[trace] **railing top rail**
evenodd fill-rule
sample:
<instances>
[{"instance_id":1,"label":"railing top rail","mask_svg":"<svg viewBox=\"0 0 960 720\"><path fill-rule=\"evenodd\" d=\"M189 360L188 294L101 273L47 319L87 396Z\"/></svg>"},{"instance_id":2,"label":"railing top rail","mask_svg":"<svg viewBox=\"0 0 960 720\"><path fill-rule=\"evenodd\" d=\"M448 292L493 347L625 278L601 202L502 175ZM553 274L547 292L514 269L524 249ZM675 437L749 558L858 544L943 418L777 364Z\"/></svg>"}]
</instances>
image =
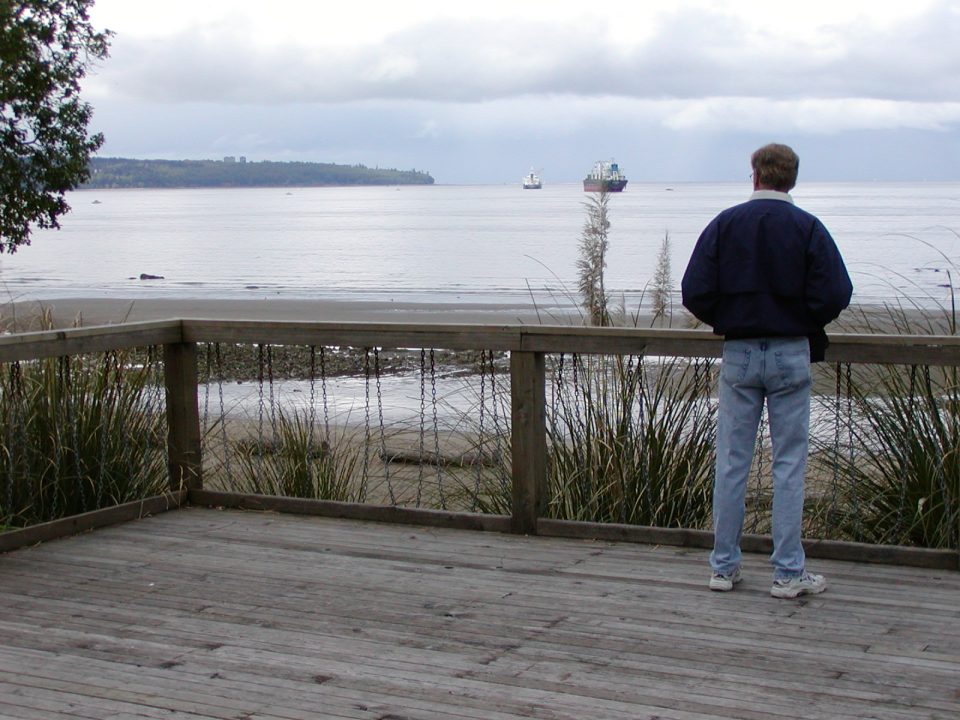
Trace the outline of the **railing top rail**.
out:
<instances>
[{"instance_id":1,"label":"railing top rail","mask_svg":"<svg viewBox=\"0 0 960 720\"><path fill-rule=\"evenodd\" d=\"M0 335L0 362L13 362L50 357L107 351L127 348L174 343L182 341L182 323L176 319L163 320L40 331Z\"/></svg>"},{"instance_id":2,"label":"railing top rail","mask_svg":"<svg viewBox=\"0 0 960 720\"><path fill-rule=\"evenodd\" d=\"M587 327L556 325L509 325L357 322L233 320L185 318L25 333L0 336L0 362L181 342L216 342L313 345L344 345L358 347L424 347L455 350L479 349L560 353L638 354L689 357L719 357L723 339L706 330L651 328ZM922 335L831 334L826 360L834 362L921 364L960 366L960 336Z\"/></svg>"}]
</instances>

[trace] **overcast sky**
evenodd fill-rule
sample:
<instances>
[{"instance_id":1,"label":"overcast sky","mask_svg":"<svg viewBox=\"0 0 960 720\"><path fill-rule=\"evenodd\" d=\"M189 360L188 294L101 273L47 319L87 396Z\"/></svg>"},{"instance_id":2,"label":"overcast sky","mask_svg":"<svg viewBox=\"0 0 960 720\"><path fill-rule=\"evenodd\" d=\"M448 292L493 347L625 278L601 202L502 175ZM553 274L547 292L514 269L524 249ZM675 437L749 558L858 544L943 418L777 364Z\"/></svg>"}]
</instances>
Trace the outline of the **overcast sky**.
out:
<instances>
[{"instance_id":1,"label":"overcast sky","mask_svg":"<svg viewBox=\"0 0 960 720\"><path fill-rule=\"evenodd\" d=\"M676 0L652 3L645 0L476 0L336 1L290 0L97 0L92 17L97 27L115 31L110 57L85 82L85 96L96 108L92 129L107 135L101 156L190 159L245 155L249 160L308 160L427 170L441 183L516 183L532 167L541 169L546 182L577 182L597 159L616 159L634 181L740 180L747 176L749 152L767 141L789 142L801 155L801 180L959 180L960 172L960 0L869 1L865 0Z\"/></svg>"}]
</instances>

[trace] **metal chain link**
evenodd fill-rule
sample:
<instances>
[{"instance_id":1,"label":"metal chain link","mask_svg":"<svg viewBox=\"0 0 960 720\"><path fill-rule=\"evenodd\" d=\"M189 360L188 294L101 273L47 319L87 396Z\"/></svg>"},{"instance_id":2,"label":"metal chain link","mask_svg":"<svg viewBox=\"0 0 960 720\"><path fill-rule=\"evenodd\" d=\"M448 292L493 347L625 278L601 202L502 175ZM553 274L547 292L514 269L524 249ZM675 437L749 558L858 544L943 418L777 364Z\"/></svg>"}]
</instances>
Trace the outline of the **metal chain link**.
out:
<instances>
[{"instance_id":1,"label":"metal chain link","mask_svg":"<svg viewBox=\"0 0 960 720\"><path fill-rule=\"evenodd\" d=\"M99 452L97 474L97 488L105 488L104 477L106 463L108 438L110 430L105 418L101 418L99 429ZM104 354L103 361L103 366L105 385L109 384L112 362L116 357L118 366L120 361L116 356L115 351L108 351ZM129 464L129 453L123 452L127 457L128 463L127 472L132 476L131 468ZM116 383L119 387L119 373L117 373L116 379ZM106 411L106 403L104 403L101 410ZM99 398L94 401L102 402L102 398Z\"/></svg>"},{"instance_id":2,"label":"metal chain link","mask_svg":"<svg viewBox=\"0 0 960 720\"><path fill-rule=\"evenodd\" d=\"M276 411L277 405L275 398L272 345L267 345L266 349L267 371L269 395L269 409L271 429L272 433L271 442L276 443L278 436Z\"/></svg>"},{"instance_id":3,"label":"metal chain link","mask_svg":"<svg viewBox=\"0 0 960 720\"><path fill-rule=\"evenodd\" d=\"M416 507L421 507L422 491L424 483L424 463L426 423L426 350L421 347L420 356L420 399L419 428L418 475L416 495Z\"/></svg>"},{"instance_id":4,"label":"metal chain link","mask_svg":"<svg viewBox=\"0 0 960 720\"><path fill-rule=\"evenodd\" d=\"M850 467L854 467L854 441L853 402L852 398L853 394L852 367L850 363L845 363L846 389L846 396L848 427L848 451L850 455ZM853 499L855 518L855 539L860 539L861 535L861 514L858 493L854 492Z\"/></svg>"},{"instance_id":5,"label":"metal chain link","mask_svg":"<svg viewBox=\"0 0 960 720\"><path fill-rule=\"evenodd\" d=\"M327 448L331 447L330 436L328 397L325 347L321 346L320 351L320 362L321 384L322 401L324 421L324 439L327 444Z\"/></svg>"},{"instance_id":6,"label":"metal chain link","mask_svg":"<svg viewBox=\"0 0 960 720\"><path fill-rule=\"evenodd\" d=\"M258 487L262 487L262 471L264 455L264 414L265 410L263 384L264 386L264 367L265 361L264 354L264 346L258 343L258 425L257 448L256 479Z\"/></svg>"},{"instance_id":7,"label":"metal chain link","mask_svg":"<svg viewBox=\"0 0 960 720\"><path fill-rule=\"evenodd\" d=\"M204 396L203 405L202 432L201 439L206 438L209 425L209 411L210 385L212 365L212 351L211 344L207 343L205 346L204 361Z\"/></svg>"},{"instance_id":8,"label":"metal chain link","mask_svg":"<svg viewBox=\"0 0 960 720\"><path fill-rule=\"evenodd\" d=\"M440 452L439 425L437 406L436 373L436 367L435 350L431 348L430 353L430 370L431 384L432 416L434 431L434 445L437 479L438 495L441 509L447 509L443 486L442 475L442 465Z\"/></svg>"},{"instance_id":9,"label":"metal chain link","mask_svg":"<svg viewBox=\"0 0 960 720\"><path fill-rule=\"evenodd\" d=\"M314 461L314 442L316 419L316 410L315 406L316 392L315 382L316 372L316 347L312 345L309 348L309 395L308 418L308 434L305 463L308 482L313 489L315 485L313 469Z\"/></svg>"},{"instance_id":10,"label":"metal chain link","mask_svg":"<svg viewBox=\"0 0 960 720\"><path fill-rule=\"evenodd\" d=\"M492 351L489 358L490 376L490 389L492 401L492 419L494 427L495 446L495 450L497 457L497 466L501 488L508 488L511 481L509 477L503 461L504 456L503 445L503 433L500 424L499 398L497 393L496 378L496 370Z\"/></svg>"},{"instance_id":11,"label":"metal chain link","mask_svg":"<svg viewBox=\"0 0 960 720\"><path fill-rule=\"evenodd\" d=\"M475 462L475 484L471 506L471 511L476 513L481 489L482 473L485 460L484 452L486 447L485 430L486 377L485 361L487 352L482 350L480 358L480 381L478 423L478 441Z\"/></svg>"},{"instance_id":12,"label":"metal chain link","mask_svg":"<svg viewBox=\"0 0 960 720\"><path fill-rule=\"evenodd\" d=\"M229 444L223 387L224 382L223 371L223 363L221 347L220 343L215 343L215 357L217 373L217 379L219 402L221 433L223 446L222 449L224 461L224 467L227 477L228 482L232 488L233 478L231 470Z\"/></svg>"},{"instance_id":13,"label":"metal chain link","mask_svg":"<svg viewBox=\"0 0 960 720\"><path fill-rule=\"evenodd\" d=\"M390 473L390 460L387 453L385 433L385 427L383 411L380 358L380 347L374 347L374 367L376 390L379 430L380 446L380 454L383 465L384 478L386 482L391 505L396 505L397 502Z\"/></svg>"},{"instance_id":14,"label":"metal chain link","mask_svg":"<svg viewBox=\"0 0 960 720\"><path fill-rule=\"evenodd\" d=\"M364 355L365 398L365 418L364 441L364 448L362 468L362 480L365 487L369 481L369 460L371 439L370 420L370 348L364 348Z\"/></svg>"},{"instance_id":15,"label":"metal chain link","mask_svg":"<svg viewBox=\"0 0 960 720\"><path fill-rule=\"evenodd\" d=\"M24 470L24 477L28 477L29 465L27 457L27 434L24 419L16 416L18 408L22 409L23 397L23 386L22 369L19 361L15 361L10 364L10 385L11 397L9 402L6 432L7 432L9 452L8 457L8 479L6 491L6 511L11 515L15 514L13 491L15 486L17 459L19 457ZM15 438L14 433L20 436ZM15 451L18 446L20 451Z\"/></svg>"},{"instance_id":16,"label":"metal chain link","mask_svg":"<svg viewBox=\"0 0 960 720\"><path fill-rule=\"evenodd\" d=\"M840 472L841 435L842 393L842 363L836 363L834 367L835 377L835 391L833 407L834 423L833 453L831 463L831 486L830 509L831 521L835 523L839 518L840 509L839 504Z\"/></svg>"}]
</instances>

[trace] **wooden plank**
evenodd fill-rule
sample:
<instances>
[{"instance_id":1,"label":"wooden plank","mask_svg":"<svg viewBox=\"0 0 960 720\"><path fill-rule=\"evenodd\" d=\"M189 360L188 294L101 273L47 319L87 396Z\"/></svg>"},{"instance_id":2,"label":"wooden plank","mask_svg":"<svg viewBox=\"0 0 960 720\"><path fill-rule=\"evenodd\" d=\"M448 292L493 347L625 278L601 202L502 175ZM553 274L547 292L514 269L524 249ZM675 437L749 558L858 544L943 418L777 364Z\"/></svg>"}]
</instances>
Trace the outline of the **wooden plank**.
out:
<instances>
[{"instance_id":1,"label":"wooden plank","mask_svg":"<svg viewBox=\"0 0 960 720\"><path fill-rule=\"evenodd\" d=\"M480 531L507 532L510 526L508 517L502 516L383 505L366 504L272 496L255 495L207 490L191 490L187 500L194 505L264 511L269 511L357 520L406 524L428 527L441 527Z\"/></svg>"},{"instance_id":2,"label":"wooden plank","mask_svg":"<svg viewBox=\"0 0 960 720\"><path fill-rule=\"evenodd\" d=\"M519 349L522 326L463 325L434 323L361 323L223 321L183 319L184 340L195 342L218 342L292 344L300 345L405 348L429 348L461 350L485 349L494 350L506 350Z\"/></svg>"},{"instance_id":3,"label":"wooden plank","mask_svg":"<svg viewBox=\"0 0 960 720\"><path fill-rule=\"evenodd\" d=\"M609 540L700 548L713 548L713 532L704 530L580 522L541 518L538 523L538 535L584 539ZM878 563L960 571L960 555L957 551L862 543L805 538L803 542L806 555L814 559L831 559L858 562ZM769 535L743 534L741 546L746 553L772 553L772 541Z\"/></svg>"},{"instance_id":4,"label":"wooden plank","mask_svg":"<svg viewBox=\"0 0 960 720\"><path fill-rule=\"evenodd\" d=\"M177 342L181 339L181 324L179 320L163 320L115 325L13 334L0 336L0 362L11 362L78 354L102 352L116 349L142 347Z\"/></svg>"},{"instance_id":5,"label":"wooden plank","mask_svg":"<svg viewBox=\"0 0 960 720\"><path fill-rule=\"evenodd\" d=\"M613 354L639 354L687 357L719 357L723 339L706 330L682 330L651 328L589 328L566 326L493 325L418 323L357 323L241 321L197 319L175 319L16 334L0 337L0 363L176 342L220 342L319 345L347 345L359 347L420 347L460 349L523 350L533 352L571 352ZM833 362L922 364L960 366L960 336L855 334L832 333L826 360Z\"/></svg>"},{"instance_id":6,"label":"wooden plank","mask_svg":"<svg viewBox=\"0 0 960 720\"><path fill-rule=\"evenodd\" d=\"M202 489L202 440L199 413L197 358L196 344L190 343L175 343L164 345L164 362L168 435L167 447L169 487L171 491L197 489Z\"/></svg>"},{"instance_id":7,"label":"wooden plank","mask_svg":"<svg viewBox=\"0 0 960 720\"><path fill-rule=\"evenodd\" d=\"M512 516L511 531L520 534L535 534L537 530L537 521L544 513L547 504L545 393L545 356L541 353L513 352L510 359L511 375L511 400L512 406L511 429Z\"/></svg>"},{"instance_id":8,"label":"wooden plank","mask_svg":"<svg viewBox=\"0 0 960 720\"><path fill-rule=\"evenodd\" d=\"M31 545L145 517L179 507L186 501L187 493L182 491L144 499L47 522L20 529L0 533L0 554Z\"/></svg>"},{"instance_id":9,"label":"wooden plank","mask_svg":"<svg viewBox=\"0 0 960 720\"><path fill-rule=\"evenodd\" d=\"M955 680L960 661L960 633L954 631L958 573L822 561L832 585L825 595L790 603L770 599L765 558L746 556L746 579L733 594L708 592L705 551L552 538L539 538L270 514L192 508L62 542L0 557L0 635L0 677L16 672L6 696L17 691L24 718L40 703L58 720L74 709L96 708L104 717L134 700L146 708L206 717L309 717L321 707L332 717L515 718L523 717L664 718L792 718L801 703L808 718L950 718L960 711Z\"/></svg>"}]
</instances>

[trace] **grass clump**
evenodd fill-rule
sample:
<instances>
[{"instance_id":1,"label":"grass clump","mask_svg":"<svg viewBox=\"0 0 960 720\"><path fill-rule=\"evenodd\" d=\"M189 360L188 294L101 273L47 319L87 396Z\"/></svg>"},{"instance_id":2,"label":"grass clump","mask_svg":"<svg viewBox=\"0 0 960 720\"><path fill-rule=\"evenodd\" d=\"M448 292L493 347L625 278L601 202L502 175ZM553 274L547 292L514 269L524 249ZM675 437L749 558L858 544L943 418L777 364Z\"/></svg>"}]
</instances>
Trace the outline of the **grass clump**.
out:
<instances>
[{"instance_id":1,"label":"grass clump","mask_svg":"<svg viewBox=\"0 0 960 720\"><path fill-rule=\"evenodd\" d=\"M162 386L157 380L160 363L155 352L115 351L97 357L75 356L11 363L0 368L0 415L3 419L0 454L0 525L11 527L27 526L163 493L167 484L165 431L166 425Z\"/></svg>"},{"instance_id":2,"label":"grass clump","mask_svg":"<svg viewBox=\"0 0 960 720\"><path fill-rule=\"evenodd\" d=\"M548 418L548 464L550 495L549 513L554 518L676 527L702 527L709 521L714 455L715 407L709 400L712 383L711 362L670 359L648 359L593 357L583 361L575 356L566 378L560 365L555 408Z\"/></svg>"},{"instance_id":3,"label":"grass clump","mask_svg":"<svg viewBox=\"0 0 960 720\"><path fill-rule=\"evenodd\" d=\"M362 483L356 490L353 480L361 450L347 442L341 442L334 446L316 436L308 410L285 411L282 407L278 407L271 441L259 439L237 443L235 454L240 469L239 491L254 494L341 501L363 502L364 491Z\"/></svg>"}]
</instances>

